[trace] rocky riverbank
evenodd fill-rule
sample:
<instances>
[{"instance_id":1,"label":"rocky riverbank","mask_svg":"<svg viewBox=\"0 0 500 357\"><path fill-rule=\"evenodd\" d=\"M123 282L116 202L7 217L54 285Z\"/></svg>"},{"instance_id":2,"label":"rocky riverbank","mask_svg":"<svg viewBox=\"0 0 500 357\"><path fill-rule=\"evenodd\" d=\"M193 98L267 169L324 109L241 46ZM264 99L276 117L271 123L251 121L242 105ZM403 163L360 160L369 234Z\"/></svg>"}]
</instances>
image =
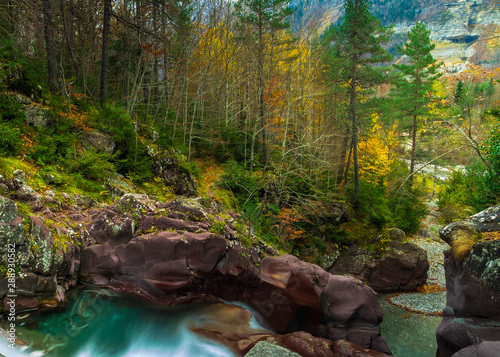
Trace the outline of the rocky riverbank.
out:
<instances>
[{"instance_id":1,"label":"rocky riverbank","mask_svg":"<svg viewBox=\"0 0 500 357\"><path fill-rule=\"evenodd\" d=\"M441 230L440 235L451 247L445 254L445 263L447 294L447 303L444 313L443 321L436 332L439 350L438 355L442 357L477 356L497 356L500 342L500 242L498 238L500 230L500 205L478 213L466 220L454 222Z\"/></svg>"},{"instance_id":2,"label":"rocky riverbank","mask_svg":"<svg viewBox=\"0 0 500 357\"><path fill-rule=\"evenodd\" d=\"M244 302L259 312L275 332L288 333L303 331L332 341L347 340L363 349L371 348L384 354L390 351L379 329L382 313L373 290L355 278L330 274L319 267L288 255L280 256L273 248L246 240L237 232L230 217L223 218L210 206L205 208L195 199L177 199L164 203L142 194L125 194L110 205L97 203L90 198L48 191L42 194L36 193L28 184L24 173L17 171L12 179L0 182L10 197L0 196L0 229L8 244L15 244L17 313L32 309L48 309L64 303L66 291L84 282L132 295L162 305L173 305L220 299ZM9 278L5 276L0 282L4 311L8 309L7 287ZM3 245L0 251L0 265L8 267L8 245Z\"/></svg>"}]
</instances>

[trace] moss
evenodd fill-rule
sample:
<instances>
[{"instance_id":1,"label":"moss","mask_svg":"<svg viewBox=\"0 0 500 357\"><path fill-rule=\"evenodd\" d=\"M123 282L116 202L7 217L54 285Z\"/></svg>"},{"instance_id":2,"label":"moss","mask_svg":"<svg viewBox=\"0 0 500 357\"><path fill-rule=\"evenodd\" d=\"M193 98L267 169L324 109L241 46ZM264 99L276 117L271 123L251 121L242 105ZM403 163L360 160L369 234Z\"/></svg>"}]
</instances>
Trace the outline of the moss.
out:
<instances>
[{"instance_id":1,"label":"moss","mask_svg":"<svg viewBox=\"0 0 500 357\"><path fill-rule=\"evenodd\" d=\"M213 233L220 234L224 234L226 225L225 222L221 221L213 221L212 223L209 231Z\"/></svg>"}]
</instances>

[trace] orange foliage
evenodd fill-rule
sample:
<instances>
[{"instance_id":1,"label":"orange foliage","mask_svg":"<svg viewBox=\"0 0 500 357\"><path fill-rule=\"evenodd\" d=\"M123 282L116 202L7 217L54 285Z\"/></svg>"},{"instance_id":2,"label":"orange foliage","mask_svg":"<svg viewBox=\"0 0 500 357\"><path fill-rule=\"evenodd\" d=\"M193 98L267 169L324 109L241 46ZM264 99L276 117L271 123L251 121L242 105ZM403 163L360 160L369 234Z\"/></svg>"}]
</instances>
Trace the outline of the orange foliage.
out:
<instances>
[{"instance_id":1,"label":"orange foliage","mask_svg":"<svg viewBox=\"0 0 500 357\"><path fill-rule=\"evenodd\" d=\"M77 106L73 104L70 104L70 112L56 112L59 116L67 120L78 129L87 131L87 132L91 131L91 127L88 124L88 113L78 110Z\"/></svg>"},{"instance_id":2,"label":"orange foliage","mask_svg":"<svg viewBox=\"0 0 500 357\"><path fill-rule=\"evenodd\" d=\"M280 222L280 226L282 234L286 239L291 240L305 238L306 232L301 228L296 225L303 220L302 215L296 211L291 208L282 208L277 218Z\"/></svg>"}]
</instances>

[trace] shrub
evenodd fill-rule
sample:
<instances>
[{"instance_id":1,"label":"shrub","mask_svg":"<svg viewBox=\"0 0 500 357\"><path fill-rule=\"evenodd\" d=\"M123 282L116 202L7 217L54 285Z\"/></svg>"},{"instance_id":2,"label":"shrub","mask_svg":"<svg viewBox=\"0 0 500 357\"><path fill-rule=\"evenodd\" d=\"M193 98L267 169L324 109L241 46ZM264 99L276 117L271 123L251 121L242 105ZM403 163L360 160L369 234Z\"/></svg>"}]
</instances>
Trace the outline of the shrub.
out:
<instances>
[{"instance_id":1,"label":"shrub","mask_svg":"<svg viewBox=\"0 0 500 357\"><path fill-rule=\"evenodd\" d=\"M446 181L444 189L438 193L438 207L444 219L445 223L450 223L457 219L464 218L470 214L469 208L467 205L467 198L469 187L468 187L465 175L459 171L454 171L449 180Z\"/></svg>"},{"instance_id":2,"label":"shrub","mask_svg":"<svg viewBox=\"0 0 500 357\"><path fill-rule=\"evenodd\" d=\"M18 155L20 151L21 137L21 132L19 128L11 123L4 122L0 121L0 155L9 156L13 156Z\"/></svg>"},{"instance_id":3,"label":"shrub","mask_svg":"<svg viewBox=\"0 0 500 357\"><path fill-rule=\"evenodd\" d=\"M60 128L58 130L47 128L40 128L37 137L38 145L34 147L32 153L30 153L31 158L35 159L39 165L56 164L61 164L70 156L77 141L76 135L70 130L64 130Z\"/></svg>"},{"instance_id":4,"label":"shrub","mask_svg":"<svg viewBox=\"0 0 500 357\"><path fill-rule=\"evenodd\" d=\"M89 148L80 153L76 153L69 161L69 165L70 171L80 174L89 179L94 180L101 181L113 174L115 170L114 165L109 161L112 159L112 155L102 152L97 151L95 148Z\"/></svg>"},{"instance_id":5,"label":"shrub","mask_svg":"<svg viewBox=\"0 0 500 357\"><path fill-rule=\"evenodd\" d=\"M117 171L121 174L132 178L137 184L152 179L153 175L151 170L152 160L148 154L146 145L144 144L136 131L133 123L130 117L123 107L112 105L105 105L102 109L94 114L94 120L101 130L112 136L116 145L116 158L114 162Z\"/></svg>"},{"instance_id":6,"label":"shrub","mask_svg":"<svg viewBox=\"0 0 500 357\"><path fill-rule=\"evenodd\" d=\"M410 190L400 190L399 192L395 192L391 195L390 206L392 212L394 225L407 233L417 233L421 225L421 221L428 213L427 206L421 201L421 192L415 188Z\"/></svg>"}]
</instances>

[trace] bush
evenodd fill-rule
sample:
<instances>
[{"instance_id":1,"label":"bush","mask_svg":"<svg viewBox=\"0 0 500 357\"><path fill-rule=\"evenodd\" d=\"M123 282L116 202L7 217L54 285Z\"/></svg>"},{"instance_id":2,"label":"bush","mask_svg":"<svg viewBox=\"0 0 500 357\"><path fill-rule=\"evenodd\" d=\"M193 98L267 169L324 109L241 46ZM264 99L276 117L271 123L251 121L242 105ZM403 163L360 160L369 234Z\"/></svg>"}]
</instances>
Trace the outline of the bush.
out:
<instances>
[{"instance_id":1,"label":"bush","mask_svg":"<svg viewBox=\"0 0 500 357\"><path fill-rule=\"evenodd\" d=\"M19 128L9 123L4 122L0 121L0 155L9 156L14 156L20 153L21 136L21 132Z\"/></svg>"},{"instance_id":2,"label":"bush","mask_svg":"<svg viewBox=\"0 0 500 357\"><path fill-rule=\"evenodd\" d=\"M445 188L438 193L438 207L444 219L445 223L450 223L454 220L467 217L470 213L469 208L467 205L468 200L467 198L469 187L465 175L459 171L454 171L450 179L445 184Z\"/></svg>"},{"instance_id":3,"label":"bush","mask_svg":"<svg viewBox=\"0 0 500 357\"><path fill-rule=\"evenodd\" d=\"M105 105L100 111L96 113L94 119L99 128L113 137L116 145L116 158L114 162L117 171L121 174L132 178L136 183L140 183L150 180L153 176L151 167L152 165L152 159L148 154L146 145L144 144L136 131L133 123L130 117L124 108L113 105Z\"/></svg>"},{"instance_id":4,"label":"bush","mask_svg":"<svg viewBox=\"0 0 500 357\"><path fill-rule=\"evenodd\" d=\"M241 208L250 200L257 198L259 186L256 177L244 169L244 167L233 160L229 160L224 166L224 172L217 183L222 187L233 192L238 201Z\"/></svg>"},{"instance_id":5,"label":"bush","mask_svg":"<svg viewBox=\"0 0 500 357\"><path fill-rule=\"evenodd\" d=\"M32 152L30 153L30 157L36 160L38 164L43 166L49 164L62 164L66 159L70 157L77 140L76 135L70 130L64 130L60 128L58 130L47 128L39 128L37 139L38 145L34 147Z\"/></svg>"},{"instance_id":6,"label":"bush","mask_svg":"<svg viewBox=\"0 0 500 357\"><path fill-rule=\"evenodd\" d=\"M422 219L425 218L428 213L428 209L421 199L421 192L415 188L407 191L400 190L399 192L395 192L391 195L390 206L392 212L394 225L407 233L413 234L418 232L420 228Z\"/></svg>"},{"instance_id":7,"label":"bush","mask_svg":"<svg viewBox=\"0 0 500 357\"><path fill-rule=\"evenodd\" d=\"M69 163L69 167L72 172L81 174L83 176L88 179L93 180L101 181L113 174L115 170L114 165L109 161L113 158L111 155L106 153L97 151L95 148L90 148L73 156Z\"/></svg>"}]
</instances>

